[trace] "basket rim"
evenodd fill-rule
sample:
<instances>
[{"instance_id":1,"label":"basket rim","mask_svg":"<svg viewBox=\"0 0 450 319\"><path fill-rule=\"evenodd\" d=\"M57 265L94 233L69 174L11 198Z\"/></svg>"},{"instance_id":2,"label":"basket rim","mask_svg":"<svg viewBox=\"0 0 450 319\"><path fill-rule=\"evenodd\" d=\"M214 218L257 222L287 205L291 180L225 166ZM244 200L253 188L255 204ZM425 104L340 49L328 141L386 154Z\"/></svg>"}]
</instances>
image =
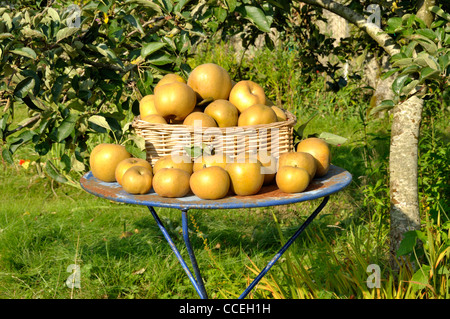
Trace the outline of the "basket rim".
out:
<instances>
[{"instance_id":1,"label":"basket rim","mask_svg":"<svg viewBox=\"0 0 450 319\"><path fill-rule=\"evenodd\" d=\"M204 127L196 128L197 130L201 129L203 131L214 129L218 129L222 131L226 131L235 128L240 128L247 129L252 128L256 129L269 128L273 128L287 126L295 124L297 120L296 116L288 110L282 109L286 114L288 118L284 121L280 121L274 122L267 124L262 124L242 126L216 127ZM189 125L177 124L171 124L151 123L144 121L140 119L140 115L138 115L133 118L132 125L133 127L145 130L146 129L169 129L174 130L179 129L183 129L191 131L194 130L194 126Z\"/></svg>"}]
</instances>

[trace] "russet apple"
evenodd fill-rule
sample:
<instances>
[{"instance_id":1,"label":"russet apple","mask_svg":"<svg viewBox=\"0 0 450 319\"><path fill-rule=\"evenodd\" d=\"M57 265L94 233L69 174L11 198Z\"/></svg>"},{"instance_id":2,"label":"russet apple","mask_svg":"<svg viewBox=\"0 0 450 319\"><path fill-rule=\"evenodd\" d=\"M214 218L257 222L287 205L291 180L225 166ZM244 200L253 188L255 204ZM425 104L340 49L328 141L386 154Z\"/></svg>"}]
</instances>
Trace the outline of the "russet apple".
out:
<instances>
[{"instance_id":1,"label":"russet apple","mask_svg":"<svg viewBox=\"0 0 450 319\"><path fill-rule=\"evenodd\" d=\"M229 127L236 126L238 121L239 112L237 108L233 104L227 100L219 99L212 102L205 108L204 113L212 117L216 122L219 127Z\"/></svg>"},{"instance_id":2,"label":"russet apple","mask_svg":"<svg viewBox=\"0 0 450 319\"><path fill-rule=\"evenodd\" d=\"M206 167L217 166L221 167L225 169L227 164L227 163L231 162L231 160L226 154L218 153L217 154L209 155L201 155L194 159L193 169L193 173L201 169Z\"/></svg>"},{"instance_id":3,"label":"russet apple","mask_svg":"<svg viewBox=\"0 0 450 319\"><path fill-rule=\"evenodd\" d=\"M183 197L189 193L190 189L190 174L184 170L177 168L162 168L155 173L153 177L153 189L159 196L173 198Z\"/></svg>"},{"instance_id":4,"label":"russet apple","mask_svg":"<svg viewBox=\"0 0 450 319\"><path fill-rule=\"evenodd\" d=\"M231 91L228 99L232 104L236 106L238 110L242 113L245 109L255 104L266 104L266 98L264 90L260 85L253 81L249 80L243 80L236 83L233 87Z\"/></svg>"},{"instance_id":5,"label":"russet apple","mask_svg":"<svg viewBox=\"0 0 450 319\"><path fill-rule=\"evenodd\" d=\"M264 177L264 185L266 185L270 184L274 181L276 174L278 165L278 161L276 157L272 155L268 154L262 155L264 154L258 153L257 157L260 162L261 162L262 166L262 170Z\"/></svg>"},{"instance_id":6,"label":"russet apple","mask_svg":"<svg viewBox=\"0 0 450 319\"><path fill-rule=\"evenodd\" d=\"M152 94L144 96L139 103L139 107L140 115L141 119L153 114L157 114L157 113L154 102L154 96L155 95Z\"/></svg>"},{"instance_id":7,"label":"russet apple","mask_svg":"<svg viewBox=\"0 0 450 319\"><path fill-rule=\"evenodd\" d=\"M184 125L194 126L195 125L202 127L217 127L217 124L215 120L210 116L209 115L202 112L192 112L184 119L183 124Z\"/></svg>"},{"instance_id":8,"label":"russet apple","mask_svg":"<svg viewBox=\"0 0 450 319\"><path fill-rule=\"evenodd\" d=\"M223 198L228 194L230 186L230 179L229 175L227 171L221 167L217 166L209 166L196 171L191 175L190 180L190 187L193 193L198 197L202 199L214 200Z\"/></svg>"},{"instance_id":9,"label":"russet apple","mask_svg":"<svg viewBox=\"0 0 450 319\"><path fill-rule=\"evenodd\" d=\"M319 138L311 137L312 138L307 138L301 141L297 146L296 152L305 152L310 154L316 159L317 167L315 176L320 177L326 175L328 171L331 164L331 154L330 149L327 142Z\"/></svg>"},{"instance_id":10,"label":"russet apple","mask_svg":"<svg viewBox=\"0 0 450 319\"><path fill-rule=\"evenodd\" d=\"M172 73L170 73L165 75L159 80L154 89L165 84L171 83L175 82L186 83L186 80L179 75Z\"/></svg>"},{"instance_id":11,"label":"russet apple","mask_svg":"<svg viewBox=\"0 0 450 319\"><path fill-rule=\"evenodd\" d=\"M290 166L281 166L278 170L276 177L276 183L279 189L284 192L289 193L299 193L304 191L308 186L310 182L310 176L306 169L300 167Z\"/></svg>"},{"instance_id":12,"label":"russet apple","mask_svg":"<svg viewBox=\"0 0 450 319\"><path fill-rule=\"evenodd\" d=\"M143 117L141 117L141 121L142 120L149 123L154 124L168 124L168 123L165 118L158 114L150 114Z\"/></svg>"},{"instance_id":13,"label":"russet apple","mask_svg":"<svg viewBox=\"0 0 450 319\"><path fill-rule=\"evenodd\" d=\"M123 160L132 156L126 149L123 145L115 144L102 143L94 147L91 153L89 158L90 166L93 176L102 181L107 182L116 182L115 171L118 164Z\"/></svg>"},{"instance_id":14,"label":"russet apple","mask_svg":"<svg viewBox=\"0 0 450 319\"><path fill-rule=\"evenodd\" d=\"M193 164L192 159L187 155L181 154L179 155L171 154L160 158L154 163L153 168L153 173L156 174L158 170L162 169L163 168L176 168L181 169L185 171L190 174L192 174L193 170Z\"/></svg>"},{"instance_id":15,"label":"russet apple","mask_svg":"<svg viewBox=\"0 0 450 319\"><path fill-rule=\"evenodd\" d=\"M145 194L151 191L152 185L152 177L153 179L152 171L148 167L140 166L136 165L129 168L125 172L122 177L122 186L125 191L130 194Z\"/></svg>"},{"instance_id":16,"label":"russet apple","mask_svg":"<svg viewBox=\"0 0 450 319\"><path fill-rule=\"evenodd\" d=\"M145 167L151 171L152 173L152 168L151 164L147 161L143 159L139 158L130 157L125 159L118 163L117 167L116 165L115 176L116 180L119 185L122 185L122 179L124 174L130 167L137 166L141 166Z\"/></svg>"},{"instance_id":17,"label":"russet apple","mask_svg":"<svg viewBox=\"0 0 450 319\"><path fill-rule=\"evenodd\" d=\"M179 82L172 82L160 86L155 89L154 100L156 111L167 120L176 120L174 121L184 120L186 116L192 112L196 104L196 94L187 84Z\"/></svg>"},{"instance_id":18,"label":"russet apple","mask_svg":"<svg viewBox=\"0 0 450 319\"><path fill-rule=\"evenodd\" d=\"M245 126L263 124L268 124L272 123L277 122L277 118L276 114L272 108L263 104L254 104L246 109L239 115L238 122L238 126Z\"/></svg>"},{"instance_id":19,"label":"russet apple","mask_svg":"<svg viewBox=\"0 0 450 319\"><path fill-rule=\"evenodd\" d=\"M288 152L284 153L279 156L279 160L278 162L280 167L283 166L292 166L299 167L303 168L307 170L309 174L311 179L313 179L316 173L317 165L316 161L312 155L308 153L304 152L298 152L292 151L294 152Z\"/></svg>"},{"instance_id":20,"label":"russet apple","mask_svg":"<svg viewBox=\"0 0 450 319\"><path fill-rule=\"evenodd\" d=\"M194 68L188 77L187 84L196 92L198 100L207 100L228 99L232 84L231 78L228 72L222 67L214 63L205 63Z\"/></svg>"},{"instance_id":21,"label":"russet apple","mask_svg":"<svg viewBox=\"0 0 450 319\"><path fill-rule=\"evenodd\" d=\"M278 122L285 121L287 120L287 116L285 112L280 108L274 105L271 106L271 107L274 111L276 113L277 119Z\"/></svg>"},{"instance_id":22,"label":"russet apple","mask_svg":"<svg viewBox=\"0 0 450 319\"><path fill-rule=\"evenodd\" d=\"M262 172L262 164L256 157L244 155L243 157L242 155L237 157L231 162L226 165L226 169L230 177L231 183L230 188L235 194L240 196L253 195L259 192L263 185L264 181L264 176Z\"/></svg>"}]
</instances>

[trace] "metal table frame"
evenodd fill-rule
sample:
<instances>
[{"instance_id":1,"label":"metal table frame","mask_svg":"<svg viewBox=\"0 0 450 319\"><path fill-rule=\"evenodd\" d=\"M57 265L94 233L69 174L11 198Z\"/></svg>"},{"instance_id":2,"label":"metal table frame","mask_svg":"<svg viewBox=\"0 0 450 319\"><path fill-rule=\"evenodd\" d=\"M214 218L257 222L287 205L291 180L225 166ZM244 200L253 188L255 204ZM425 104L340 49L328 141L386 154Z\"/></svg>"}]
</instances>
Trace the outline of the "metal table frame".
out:
<instances>
[{"instance_id":1,"label":"metal table frame","mask_svg":"<svg viewBox=\"0 0 450 319\"><path fill-rule=\"evenodd\" d=\"M153 193L142 195L132 195L125 193L118 183L107 183L99 181L89 172L83 176L80 182L83 189L96 196L116 201L147 206L161 231L201 299L206 299L208 297L197 261L189 239L188 226L188 209L217 209L221 208L230 209L256 207L265 207L290 204L315 199L322 198L321 203L267 264L238 298L243 300L306 228L322 210L328 202L330 195L339 191L344 188L350 183L352 178L350 173L339 167L332 165L327 175L313 180L305 192L296 194L287 194L280 191L274 186L265 186L257 195L249 196L232 196L216 201L202 200L193 195L178 199L163 198ZM155 210L154 207L160 207L175 208L181 211L183 239L189 256L194 274L191 271Z\"/></svg>"}]
</instances>

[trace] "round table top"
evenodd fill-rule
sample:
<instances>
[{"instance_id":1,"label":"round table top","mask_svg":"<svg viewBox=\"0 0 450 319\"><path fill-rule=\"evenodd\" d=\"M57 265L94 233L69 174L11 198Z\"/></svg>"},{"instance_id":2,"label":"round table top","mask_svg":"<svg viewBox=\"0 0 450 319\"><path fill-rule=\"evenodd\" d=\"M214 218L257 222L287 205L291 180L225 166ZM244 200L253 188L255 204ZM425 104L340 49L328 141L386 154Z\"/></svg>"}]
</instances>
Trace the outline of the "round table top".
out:
<instances>
[{"instance_id":1,"label":"round table top","mask_svg":"<svg viewBox=\"0 0 450 319\"><path fill-rule=\"evenodd\" d=\"M351 174L342 168L332 165L326 175L320 178L313 179L305 192L290 194L281 191L275 184L264 186L257 194L249 196L228 196L224 198L216 200L204 200L190 193L184 197L180 198L167 198L157 195L152 189L149 193L141 195L133 195L126 192L123 189L117 182L104 182L99 180L93 176L92 172L88 172L81 178L80 182L83 189L92 194L99 197L119 202L156 207L164 207L180 209L222 209L260 207L264 207L289 204L316 199L330 195L339 191L349 185L352 179Z\"/></svg>"}]
</instances>

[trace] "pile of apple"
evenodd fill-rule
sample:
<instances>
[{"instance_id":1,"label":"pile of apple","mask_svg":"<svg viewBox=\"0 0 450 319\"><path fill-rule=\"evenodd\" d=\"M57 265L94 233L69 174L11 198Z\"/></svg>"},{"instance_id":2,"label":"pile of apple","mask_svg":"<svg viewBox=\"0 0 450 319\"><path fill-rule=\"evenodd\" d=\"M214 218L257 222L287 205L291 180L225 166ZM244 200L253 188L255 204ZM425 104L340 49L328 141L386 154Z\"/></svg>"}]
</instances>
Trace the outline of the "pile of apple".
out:
<instances>
[{"instance_id":1,"label":"pile of apple","mask_svg":"<svg viewBox=\"0 0 450 319\"><path fill-rule=\"evenodd\" d=\"M306 138L299 143L295 151L282 154L277 158L269 154L244 154L232 159L223 154L203 155L193 159L186 154L174 154L159 158L153 165L146 160L132 157L123 145L111 144L99 144L92 151L90 157L90 165L93 176L104 182L116 182L129 194L146 194L152 190L162 197L177 198L185 196L191 192L201 199L219 199L229 195L247 196L257 194L264 185L275 183L282 192L295 193L303 192L314 178L324 176L329 170L331 158L330 150L326 142L318 138ZM263 88L253 81L242 81L234 83L225 69L213 63L207 63L196 67L191 73L187 81L175 74L168 74L157 83L153 95L147 95L140 102L140 112L141 120L152 123L194 125L194 121L201 121L202 127L222 127L266 124L286 120L286 115L282 109L272 105L266 98Z\"/></svg>"},{"instance_id":2,"label":"pile of apple","mask_svg":"<svg viewBox=\"0 0 450 319\"><path fill-rule=\"evenodd\" d=\"M123 145L113 144L98 144L91 153L90 162L92 174L98 179L105 182L117 182L128 194L145 194L150 192L152 188L156 194L163 197L174 198L184 197L191 192L201 199L215 200L231 195L247 196L257 194L264 185L275 183L281 191L288 193L299 193L304 191L315 177L323 176L329 171L331 157L328 144L319 138L308 138L301 141L298 145L296 151L281 154L279 158L269 155L262 156L249 154L232 159L223 154L202 155L194 159L185 154L169 155L159 158L153 166L146 160L132 157Z\"/></svg>"},{"instance_id":3,"label":"pile of apple","mask_svg":"<svg viewBox=\"0 0 450 319\"><path fill-rule=\"evenodd\" d=\"M173 73L165 75L155 86L154 93L143 97L140 102L140 118L144 121L155 124L171 124L194 125L194 121L204 127L226 127L268 124L279 121L283 121L287 119L285 112L267 99L263 88L255 82L250 80L245 80L235 83L225 69L215 63L206 63L198 66L191 72L187 80L178 75Z\"/></svg>"}]
</instances>

